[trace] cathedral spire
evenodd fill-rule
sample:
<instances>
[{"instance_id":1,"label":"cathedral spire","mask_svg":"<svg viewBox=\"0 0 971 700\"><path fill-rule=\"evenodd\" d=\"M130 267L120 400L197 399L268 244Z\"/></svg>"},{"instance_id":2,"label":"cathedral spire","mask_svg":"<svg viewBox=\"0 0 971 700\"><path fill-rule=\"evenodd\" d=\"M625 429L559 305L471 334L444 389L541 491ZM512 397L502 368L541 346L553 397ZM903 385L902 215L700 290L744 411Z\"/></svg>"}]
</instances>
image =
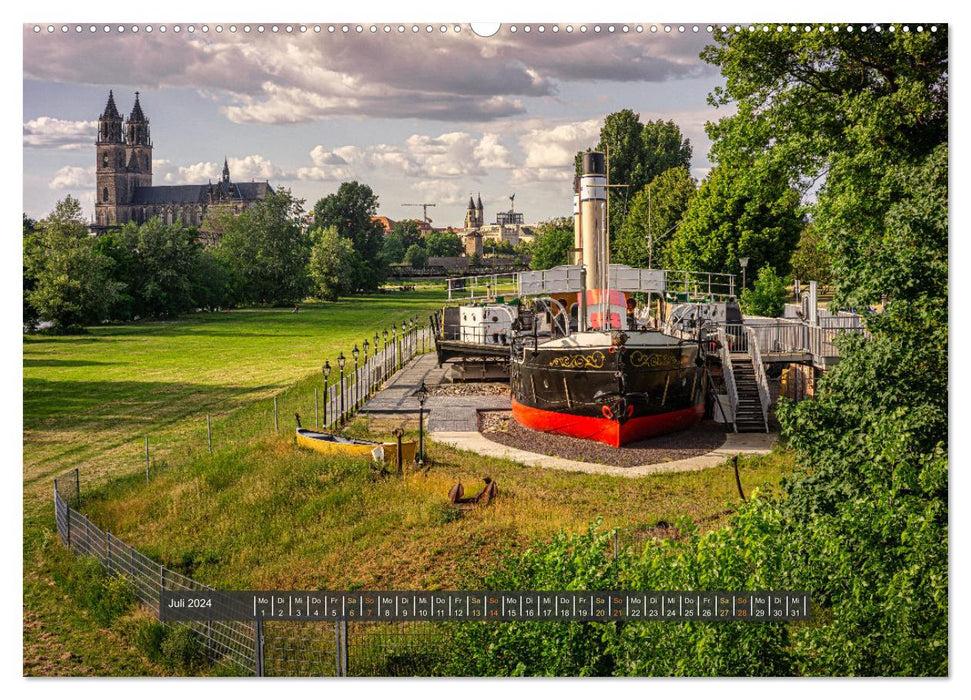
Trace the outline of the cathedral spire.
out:
<instances>
[{"instance_id":1,"label":"cathedral spire","mask_svg":"<svg viewBox=\"0 0 971 700\"><path fill-rule=\"evenodd\" d=\"M224 165L222 173L222 180L225 184L230 182L230 175L228 163L228 158L224 157Z\"/></svg>"},{"instance_id":2,"label":"cathedral spire","mask_svg":"<svg viewBox=\"0 0 971 700\"><path fill-rule=\"evenodd\" d=\"M100 118L104 120L120 120L121 116L117 109L113 96L113 91L109 89L109 96L103 113Z\"/></svg>"},{"instance_id":3,"label":"cathedral spire","mask_svg":"<svg viewBox=\"0 0 971 700\"><path fill-rule=\"evenodd\" d=\"M135 103L129 117L129 121L143 122L147 121L145 118L140 105L139 98L139 92L135 91Z\"/></svg>"}]
</instances>

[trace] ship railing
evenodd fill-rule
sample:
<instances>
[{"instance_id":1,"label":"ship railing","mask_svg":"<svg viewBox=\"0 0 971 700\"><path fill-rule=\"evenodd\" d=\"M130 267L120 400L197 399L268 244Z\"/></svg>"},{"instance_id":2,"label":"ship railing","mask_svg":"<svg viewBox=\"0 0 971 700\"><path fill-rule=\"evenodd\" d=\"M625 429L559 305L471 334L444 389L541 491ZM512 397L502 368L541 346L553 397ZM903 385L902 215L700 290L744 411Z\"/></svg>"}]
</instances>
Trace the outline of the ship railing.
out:
<instances>
[{"instance_id":1,"label":"ship railing","mask_svg":"<svg viewBox=\"0 0 971 700\"><path fill-rule=\"evenodd\" d=\"M450 278L447 285L448 301L485 301L501 296L517 296L519 292L519 274L512 273L510 274L492 274Z\"/></svg>"},{"instance_id":2,"label":"ship railing","mask_svg":"<svg viewBox=\"0 0 971 700\"><path fill-rule=\"evenodd\" d=\"M664 270L664 292L667 297L687 302L710 302L727 300L737 297L737 292L734 274L694 271L672 270Z\"/></svg>"},{"instance_id":3,"label":"ship railing","mask_svg":"<svg viewBox=\"0 0 971 700\"><path fill-rule=\"evenodd\" d=\"M724 326L718 324L717 329L717 335L720 347L720 356L722 367L722 374L728 395L731 412L731 419L733 431L737 433L736 417L738 402L738 397L731 357L731 352L727 335Z\"/></svg>"},{"instance_id":4,"label":"ship railing","mask_svg":"<svg viewBox=\"0 0 971 700\"><path fill-rule=\"evenodd\" d=\"M765 431L769 433L768 416L768 412L771 399L769 390L768 381L761 355L758 337L752 327L746 327L746 334L748 342L748 347L754 369L755 376L759 394Z\"/></svg>"}]
</instances>

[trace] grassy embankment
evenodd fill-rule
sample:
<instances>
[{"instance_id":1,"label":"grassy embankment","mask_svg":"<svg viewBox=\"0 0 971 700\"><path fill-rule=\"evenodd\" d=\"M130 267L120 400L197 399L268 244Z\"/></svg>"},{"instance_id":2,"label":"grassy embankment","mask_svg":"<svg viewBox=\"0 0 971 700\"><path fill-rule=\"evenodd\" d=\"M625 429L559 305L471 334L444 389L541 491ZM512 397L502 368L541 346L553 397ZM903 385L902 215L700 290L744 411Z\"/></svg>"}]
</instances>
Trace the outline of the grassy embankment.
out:
<instances>
[{"instance_id":1,"label":"grassy embankment","mask_svg":"<svg viewBox=\"0 0 971 700\"><path fill-rule=\"evenodd\" d=\"M421 291L412 293L358 297L331 304L307 304L295 315L288 309L260 309L191 315L177 320L90 328L84 335L23 336L24 669L27 674L123 674L158 673L158 668L124 649L111 634L105 635L53 582L70 560L52 537L51 478L80 466L84 491L118 477L144 471L144 435L149 434L155 465L185 460L188 450L205 450L205 414L212 413L216 446L257 427L233 422L237 436L222 429L241 406L271 407L271 397L301 378L319 377L319 365L393 323L417 314L423 318L442 304L442 291Z\"/></svg>"},{"instance_id":2,"label":"grassy embankment","mask_svg":"<svg viewBox=\"0 0 971 700\"><path fill-rule=\"evenodd\" d=\"M94 521L177 571L222 588L456 588L484 569L505 546L522 546L560 530L578 530L600 517L605 526L644 527L685 515L710 527L724 521L717 515L738 498L730 469L631 479L547 471L461 453L437 444L430 449L434 465L426 475L410 474L402 480L372 475L364 462L329 460L296 449L292 439L293 409L312 416L313 387L321 382L313 368L382 325L435 305L427 295L410 294L310 308L296 316L285 311L232 312L225 319L196 317L173 323L95 330L90 337L29 340L25 346L25 600L34 625L80 655L78 663L24 665L28 673L159 673L159 669L109 635L97 636L75 611L76 623L42 611L52 593L66 611L72 602L49 585L52 571L66 564L51 536L50 475L81 465L84 509ZM473 492L486 474L498 480L501 498L489 508L458 516L445 506L447 489L459 478ZM743 462L742 477L746 491L764 482L776 483L789 466L784 455ZM142 463L143 433L151 431L159 465L146 487ZM223 413L214 425L216 455L206 453L204 413ZM281 433L273 433L269 396L290 385L280 396ZM25 628L25 660L46 649L36 633ZM112 649L97 665L89 660ZM366 430L361 420L351 430Z\"/></svg>"}]
</instances>

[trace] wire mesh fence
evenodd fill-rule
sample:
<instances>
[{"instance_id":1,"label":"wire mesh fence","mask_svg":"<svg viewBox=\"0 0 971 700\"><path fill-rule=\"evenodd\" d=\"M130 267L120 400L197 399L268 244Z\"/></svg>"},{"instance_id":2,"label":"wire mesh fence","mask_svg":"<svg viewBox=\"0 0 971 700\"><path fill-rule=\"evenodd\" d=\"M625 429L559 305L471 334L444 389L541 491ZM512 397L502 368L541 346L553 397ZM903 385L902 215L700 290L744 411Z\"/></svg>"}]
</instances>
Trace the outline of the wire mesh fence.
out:
<instances>
[{"instance_id":1,"label":"wire mesh fence","mask_svg":"<svg viewBox=\"0 0 971 700\"><path fill-rule=\"evenodd\" d=\"M413 622L348 623L327 621L228 621L164 622L189 629L213 665L225 667L235 674L286 676L432 676L445 648L445 627L440 624ZM329 383L309 397L286 391L257 407L246 422L221 432L207 413L198 444L184 449L189 457L194 449L212 451L268 431L270 427L280 430L281 417L301 413L305 424L326 429L344 424L382 385L414 357L434 349L434 329L414 321L386 334L380 350L377 341L363 353L351 351L352 363L346 361ZM81 490L79 469L54 479L54 517L60 539L75 555L95 558L109 575L126 579L135 597L160 619L163 591L211 590L210 587L154 561L106 530L99 528L81 513ZM153 438L145 455L147 474L160 465L152 452L166 444Z\"/></svg>"},{"instance_id":2,"label":"wire mesh fence","mask_svg":"<svg viewBox=\"0 0 971 700\"><path fill-rule=\"evenodd\" d=\"M368 622L206 620L163 624L188 628L212 665L227 668L232 674L279 676L358 676L375 677L436 675L448 645L448 628L447 624L410 621ZM160 621L163 591L199 591L211 588L155 561L94 523L68 502L78 494L79 472L75 470L54 481L54 507L56 527L62 543L76 555L96 559L109 575L125 579L136 599L151 610Z\"/></svg>"}]
</instances>

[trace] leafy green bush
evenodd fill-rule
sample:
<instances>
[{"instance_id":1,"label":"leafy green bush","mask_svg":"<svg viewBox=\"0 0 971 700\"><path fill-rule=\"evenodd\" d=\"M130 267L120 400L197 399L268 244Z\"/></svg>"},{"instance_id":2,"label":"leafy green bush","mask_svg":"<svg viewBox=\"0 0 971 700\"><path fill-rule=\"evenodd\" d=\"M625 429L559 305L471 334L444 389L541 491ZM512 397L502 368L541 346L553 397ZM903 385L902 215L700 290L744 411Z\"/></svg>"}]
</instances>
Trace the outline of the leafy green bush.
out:
<instances>
[{"instance_id":1,"label":"leafy green bush","mask_svg":"<svg viewBox=\"0 0 971 700\"><path fill-rule=\"evenodd\" d=\"M785 280L776 274L774 269L767 264L759 272L753 288L743 290L740 301L743 311L747 314L771 317L779 317L783 313L785 302L789 295Z\"/></svg>"}]
</instances>

